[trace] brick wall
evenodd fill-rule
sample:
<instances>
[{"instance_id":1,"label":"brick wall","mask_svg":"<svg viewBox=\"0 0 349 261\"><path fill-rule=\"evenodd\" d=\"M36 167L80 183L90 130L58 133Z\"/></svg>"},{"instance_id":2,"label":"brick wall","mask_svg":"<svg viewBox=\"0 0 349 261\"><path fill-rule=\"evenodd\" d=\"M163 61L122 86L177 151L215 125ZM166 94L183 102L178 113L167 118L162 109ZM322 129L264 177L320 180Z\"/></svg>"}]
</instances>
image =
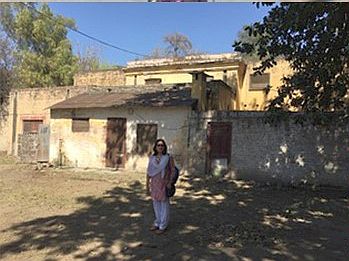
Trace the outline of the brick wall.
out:
<instances>
[{"instance_id":1,"label":"brick wall","mask_svg":"<svg viewBox=\"0 0 349 261\"><path fill-rule=\"evenodd\" d=\"M125 77L123 71L120 69L115 69L111 70L105 70L89 72L76 74L74 77L74 86L89 86L93 85L98 86L108 86L125 85Z\"/></svg>"},{"instance_id":2,"label":"brick wall","mask_svg":"<svg viewBox=\"0 0 349 261\"><path fill-rule=\"evenodd\" d=\"M231 162L229 166L230 173L236 178L258 180L256 181L296 184L304 183L320 185L329 185L349 187L349 126L344 128L334 127L318 127L308 124L303 126L285 121L274 127L265 122L264 112L217 112L211 113L192 114L191 119L190 151L191 155L189 165L192 171L204 173L205 169L207 141L207 123L211 121L226 122L232 122L232 135Z\"/></svg>"}]
</instances>

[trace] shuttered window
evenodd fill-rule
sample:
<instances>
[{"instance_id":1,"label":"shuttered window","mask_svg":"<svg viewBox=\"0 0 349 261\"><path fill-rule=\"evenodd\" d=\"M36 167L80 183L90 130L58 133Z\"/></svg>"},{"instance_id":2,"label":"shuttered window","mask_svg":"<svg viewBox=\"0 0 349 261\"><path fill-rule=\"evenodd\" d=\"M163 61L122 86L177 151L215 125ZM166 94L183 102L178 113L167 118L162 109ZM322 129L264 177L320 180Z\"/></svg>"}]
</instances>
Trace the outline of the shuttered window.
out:
<instances>
[{"instance_id":1,"label":"shuttered window","mask_svg":"<svg viewBox=\"0 0 349 261\"><path fill-rule=\"evenodd\" d=\"M153 147L157 138L157 124L137 124L137 153L141 155L149 155L152 153Z\"/></svg>"},{"instance_id":2,"label":"shuttered window","mask_svg":"<svg viewBox=\"0 0 349 261\"><path fill-rule=\"evenodd\" d=\"M23 133L38 133L40 123L41 124L43 124L43 120L23 120Z\"/></svg>"},{"instance_id":3,"label":"shuttered window","mask_svg":"<svg viewBox=\"0 0 349 261\"><path fill-rule=\"evenodd\" d=\"M251 74L250 77L250 90L262 90L266 89L267 86L270 85L270 75L269 73L265 73L261 75L255 75Z\"/></svg>"},{"instance_id":4,"label":"shuttered window","mask_svg":"<svg viewBox=\"0 0 349 261\"><path fill-rule=\"evenodd\" d=\"M72 132L88 132L89 130L89 118L76 118L72 119Z\"/></svg>"}]
</instances>

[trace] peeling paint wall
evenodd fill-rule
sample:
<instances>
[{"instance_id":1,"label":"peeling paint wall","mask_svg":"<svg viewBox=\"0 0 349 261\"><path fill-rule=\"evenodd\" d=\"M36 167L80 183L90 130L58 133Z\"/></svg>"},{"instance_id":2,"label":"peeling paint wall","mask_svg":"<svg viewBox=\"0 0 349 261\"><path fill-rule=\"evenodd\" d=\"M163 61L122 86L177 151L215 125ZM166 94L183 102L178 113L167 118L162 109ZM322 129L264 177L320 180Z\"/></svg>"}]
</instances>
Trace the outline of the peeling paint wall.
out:
<instances>
[{"instance_id":1,"label":"peeling paint wall","mask_svg":"<svg viewBox=\"0 0 349 261\"><path fill-rule=\"evenodd\" d=\"M74 86L63 86L65 87L32 88L14 89L10 92L8 111L9 113L7 118L0 122L0 151L4 151L8 154L18 155L18 135L23 133L23 120L43 120L43 124L50 124L50 112L49 107L57 103L82 93L89 91L113 89L119 88L118 86L114 87L102 87L86 86L82 87Z\"/></svg>"},{"instance_id":2,"label":"peeling paint wall","mask_svg":"<svg viewBox=\"0 0 349 261\"><path fill-rule=\"evenodd\" d=\"M51 115L50 157L50 162L56 162L60 159L59 150L63 155L64 163L71 166L80 167L105 168L106 136L107 118L127 118L126 133L126 141L127 159L126 168L142 171L145 171L148 161L148 157L136 155L134 152L137 140L136 139L137 123L154 123L158 124L158 137L166 140L169 146L169 152L173 154L180 165L184 165L186 158L182 156L186 151L188 132L187 122L190 111L190 107L179 107L147 108L136 107L131 109L116 108L106 109L77 109L73 111L69 110L52 110ZM89 132L71 132L72 119L72 112L77 117L86 117L90 119L90 128Z\"/></svg>"}]
</instances>

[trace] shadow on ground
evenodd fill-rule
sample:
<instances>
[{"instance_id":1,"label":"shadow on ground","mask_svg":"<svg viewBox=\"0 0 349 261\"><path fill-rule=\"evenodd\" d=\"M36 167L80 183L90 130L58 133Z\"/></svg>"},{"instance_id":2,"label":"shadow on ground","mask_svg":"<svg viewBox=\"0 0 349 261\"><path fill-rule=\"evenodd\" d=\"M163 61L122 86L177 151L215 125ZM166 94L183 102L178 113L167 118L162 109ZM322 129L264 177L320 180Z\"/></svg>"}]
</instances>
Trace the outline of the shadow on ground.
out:
<instances>
[{"instance_id":1,"label":"shadow on ground","mask_svg":"<svg viewBox=\"0 0 349 261\"><path fill-rule=\"evenodd\" d=\"M150 199L145 196L143 183L135 181L128 188L116 187L106 192L100 197L81 197L76 199L86 206L70 214L38 218L12 226L2 232L10 232L16 235L16 239L0 246L1 256L5 258L20 252L46 249L46 261L61 260L68 256L82 260L157 260L279 260L347 260L349 239L347 218L349 211L346 192L335 190L323 190L315 191L307 189L283 188L261 186L251 183L192 177L182 177L178 194L172 201L171 225L166 234L159 236L147 231L153 217Z\"/></svg>"}]
</instances>

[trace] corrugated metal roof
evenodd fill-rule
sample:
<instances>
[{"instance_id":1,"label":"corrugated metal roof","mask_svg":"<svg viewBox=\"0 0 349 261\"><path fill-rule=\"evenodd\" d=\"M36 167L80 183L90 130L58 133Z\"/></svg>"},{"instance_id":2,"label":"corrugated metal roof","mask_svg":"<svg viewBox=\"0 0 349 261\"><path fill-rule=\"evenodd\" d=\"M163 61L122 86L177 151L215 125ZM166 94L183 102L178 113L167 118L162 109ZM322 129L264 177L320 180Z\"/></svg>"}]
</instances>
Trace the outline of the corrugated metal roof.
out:
<instances>
[{"instance_id":1,"label":"corrugated metal roof","mask_svg":"<svg viewBox=\"0 0 349 261\"><path fill-rule=\"evenodd\" d=\"M181 106L183 105L190 106L196 101L191 98L190 88L183 88L185 89L157 90L142 92L138 89L128 90L127 92L91 93L86 93L78 95L53 105L49 109L62 109L85 108L102 108L122 106L149 106L153 107L168 106Z\"/></svg>"}]
</instances>

